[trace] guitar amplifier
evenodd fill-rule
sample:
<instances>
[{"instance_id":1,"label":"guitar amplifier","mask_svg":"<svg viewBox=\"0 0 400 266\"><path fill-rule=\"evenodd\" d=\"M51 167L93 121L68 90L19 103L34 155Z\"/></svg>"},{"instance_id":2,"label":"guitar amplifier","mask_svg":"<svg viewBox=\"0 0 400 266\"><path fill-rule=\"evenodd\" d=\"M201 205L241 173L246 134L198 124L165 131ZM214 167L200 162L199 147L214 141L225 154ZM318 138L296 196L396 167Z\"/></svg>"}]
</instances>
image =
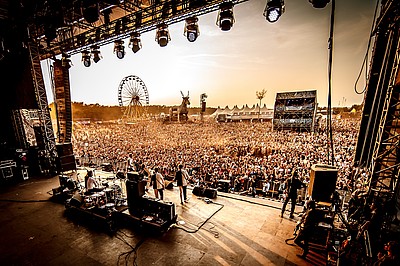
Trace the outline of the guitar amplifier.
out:
<instances>
[{"instance_id":1,"label":"guitar amplifier","mask_svg":"<svg viewBox=\"0 0 400 266\"><path fill-rule=\"evenodd\" d=\"M143 203L143 209L145 213L145 214L156 217L164 221L169 221L167 222L174 220L176 215L175 208L175 204L172 202L166 202L157 200L150 198L144 198L142 199Z\"/></svg>"},{"instance_id":2,"label":"guitar amplifier","mask_svg":"<svg viewBox=\"0 0 400 266\"><path fill-rule=\"evenodd\" d=\"M163 219L165 221L172 221L174 220L176 215L175 212L175 204L172 202L163 202L160 207L160 209L159 218Z\"/></svg>"}]
</instances>

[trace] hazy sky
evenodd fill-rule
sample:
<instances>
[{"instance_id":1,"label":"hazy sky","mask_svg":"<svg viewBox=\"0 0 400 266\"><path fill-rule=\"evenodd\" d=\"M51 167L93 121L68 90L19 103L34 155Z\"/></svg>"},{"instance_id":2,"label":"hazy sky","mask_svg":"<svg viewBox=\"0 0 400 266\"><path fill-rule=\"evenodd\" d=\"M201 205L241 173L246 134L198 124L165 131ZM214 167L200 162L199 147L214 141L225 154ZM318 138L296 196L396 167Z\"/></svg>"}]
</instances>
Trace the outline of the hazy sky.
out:
<instances>
[{"instance_id":1,"label":"hazy sky","mask_svg":"<svg viewBox=\"0 0 400 266\"><path fill-rule=\"evenodd\" d=\"M331 4L323 9L314 9L308 0L285 0L286 11L276 23L269 23L263 15L266 0L250 0L234 7L235 23L231 30L227 32L221 31L216 24L217 11L199 17L200 37L191 44L183 34L184 22L174 24L169 26L171 41L166 47L160 47L155 40L155 31L144 33L141 37L143 48L135 54L127 47L129 40L125 40L126 54L124 59L118 59L113 52L113 44L101 47L103 59L87 68L81 62L81 54L71 56L73 65L70 69L71 97L72 101L105 105L118 105L118 86L122 79L129 75L136 75L144 81L148 90L151 105L176 105L181 103L181 90L185 93L190 92L191 107L200 106L200 94L204 93L208 94L207 107L252 105L257 103L256 92L266 88L267 94L263 101L268 107L273 108L276 93L280 92L316 89L319 106L327 106L328 76L327 72L328 62L328 42ZM371 27L376 0L336 0L336 17L334 41L332 106L362 104L363 96L355 93L354 85L365 55ZM46 80L49 102L53 102L53 94ZM47 63L43 61L44 79L48 80ZM360 91L365 85L365 80L361 79L358 87Z\"/></svg>"}]
</instances>

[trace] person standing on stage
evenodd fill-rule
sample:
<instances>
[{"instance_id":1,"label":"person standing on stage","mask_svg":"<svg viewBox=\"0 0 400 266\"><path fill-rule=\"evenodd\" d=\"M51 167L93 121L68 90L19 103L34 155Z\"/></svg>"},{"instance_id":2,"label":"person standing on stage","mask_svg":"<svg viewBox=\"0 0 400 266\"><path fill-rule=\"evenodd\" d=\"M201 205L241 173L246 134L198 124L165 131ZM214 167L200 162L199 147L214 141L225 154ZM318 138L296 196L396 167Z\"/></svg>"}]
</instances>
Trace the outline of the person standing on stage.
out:
<instances>
[{"instance_id":1,"label":"person standing on stage","mask_svg":"<svg viewBox=\"0 0 400 266\"><path fill-rule=\"evenodd\" d=\"M288 178L286 186L287 190L286 189L287 195L283 204L280 217L283 217L286 207L290 199L291 201L291 207L290 218L294 218L294 212L297 199L297 190L303 187L304 185L299 179L297 171L294 171L291 178Z\"/></svg>"},{"instance_id":2,"label":"person standing on stage","mask_svg":"<svg viewBox=\"0 0 400 266\"><path fill-rule=\"evenodd\" d=\"M164 199L163 194L163 192L165 187L164 178L160 172L159 174L159 168L157 167L153 170L155 170L155 176L156 186L158 193L160 199L162 200Z\"/></svg>"},{"instance_id":3,"label":"person standing on stage","mask_svg":"<svg viewBox=\"0 0 400 266\"><path fill-rule=\"evenodd\" d=\"M128 156L127 165L127 172L132 171L136 170L135 169L134 164L133 155L131 152Z\"/></svg>"},{"instance_id":4,"label":"person standing on stage","mask_svg":"<svg viewBox=\"0 0 400 266\"><path fill-rule=\"evenodd\" d=\"M155 196L155 198L158 198L158 192L157 187L156 174L153 170L150 176L150 186L152 186Z\"/></svg>"},{"instance_id":5,"label":"person standing on stage","mask_svg":"<svg viewBox=\"0 0 400 266\"><path fill-rule=\"evenodd\" d=\"M184 169L182 164L181 163L178 167L180 169L176 172L175 179L176 183L177 181L177 185L179 188L180 197L181 201L181 204L183 204L188 201L187 196L187 184L190 177L186 170Z\"/></svg>"}]
</instances>

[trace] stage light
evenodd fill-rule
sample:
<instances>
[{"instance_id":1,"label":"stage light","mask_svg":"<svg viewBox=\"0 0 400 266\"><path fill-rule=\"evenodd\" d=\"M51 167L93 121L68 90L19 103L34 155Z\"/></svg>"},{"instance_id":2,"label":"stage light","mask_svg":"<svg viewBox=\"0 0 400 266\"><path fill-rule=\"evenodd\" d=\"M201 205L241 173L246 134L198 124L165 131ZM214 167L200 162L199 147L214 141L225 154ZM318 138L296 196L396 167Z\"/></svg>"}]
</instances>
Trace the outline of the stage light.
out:
<instances>
[{"instance_id":1,"label":"stage light","mask_svg":"<svg viewBox=\"0 0 400 266\"><path fill-rule=\"evenodd\" d=\"M198 18L196 17L191 17L186 19L184 34L187 38L189 42L194 42L200 34L199 29L197 22L198 22Z\"/></svg>"},{"instance_id":2,"label":"stage light","mask_svg":"<svg viewBox=\"0 0 400 266\"><path fill-rule=\"evenodd\" d=\"M230 2L225 2L221 4L220 7L217 19L217 23L216 23L220 28L223 31L229 31L232 27L235 21L234 19L233 10L233 4Z\"/></svg>"},{"instance_id":3,"label":"stage light","mask_svg":"<svg viewBox=\"0 0 400 266\"><path fill-rule=\"evenodd\" d=\"M90 67L91 63L91 59L90 52L86 50L82 52L82 61L85 67Z\"/></svg>"},{"instance_id":4,"label":"stage light","mask_svg":"<svg viewBox=\"0 0 400 266\"><path fill-rule=\"evenodd\" d=\"M325 8L328 3L331 1L329 0L309 0L309 1L313 6L315 8Z\"/></svg>"},{"instance_id":5,"label":"stage light","mask_svg":"<svg viewBox=\"0 0 400 266\"><path fill-rule=\"evenodd\" d=\"M114 43L114 53L116 54L117 58L122 59L123 59L125 54L124 45L123 46L124 42L123 40L116 40Z\"/></svg>"},{"instance_id":6,"label":"stage light","mask_svg":"<svg viewBox=\"0 0 400 266\"><path fill-rule=\"evenodd\" d=\"M99 50L100 47L96 45L92 45L94 46L91 46L91 52L93 60L95 63L99 62L102 57L101 58L101 54Z\"/></svg>"},{"instance_id":7,"label":"stage light","mask_svg":"<svg viewBox=\"0 0 400 266\"><path fill-rule=\"evenodd\" d=\"M264 15L268 21L272 23L278 21L278 20L283 13L284 13L285 9L284 1L282 0L267 0L267 4L264 11Z\"/></svg>"},{"instance_id":8,"label":"stage light","mask_svg":"<svg viewBox=\"0 0 400 266\"><path fill-rule=\"evenodd\" d=\"M168 27L165 23L163 23L157 26L156 39L157 43L161 46L159 47L165 47L171 39L169 34Z\"/></svg>"},{"instance_id":9,"label":"stage light","mask_svg":"<svg viewBox=\"0 0 400 266\"><path fill-rule=\"evenodd\" d=\"M130 42L128 46L131 48L134 53L138 52L141 48L142 47L140 37L140 33L136 32L132 32L134 33L131 33Z\"/></svg>"},{"instance_id":10,"label":"stage light","mask_svg":"<svg viewBox=\"0 0 400 266\"><path fill-rule=\"evenodd\" d=\"M70 68L72 64L70 59L70 55L68 55L64 53L62 53L62 56L61 61L62 67L69 69Z\"/></svg>"}]
</instances>

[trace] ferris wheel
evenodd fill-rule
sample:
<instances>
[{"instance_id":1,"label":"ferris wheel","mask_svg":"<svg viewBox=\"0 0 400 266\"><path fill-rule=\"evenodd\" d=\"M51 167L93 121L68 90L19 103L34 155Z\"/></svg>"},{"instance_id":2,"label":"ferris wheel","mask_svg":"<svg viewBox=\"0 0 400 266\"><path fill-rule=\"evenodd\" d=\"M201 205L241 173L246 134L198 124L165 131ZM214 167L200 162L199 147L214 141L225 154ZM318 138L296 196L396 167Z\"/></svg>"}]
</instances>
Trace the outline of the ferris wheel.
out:
<instances>
[{"instance_id":1,"label":"ferris wheel","mask_svg":"<svg viewBox=\"0 0 400 266\"><path fill-rule=\"evenodd\" d=\"M149 97L147 88L143 81L139 77L132 75L130 75L124 78L123 78L119 85L118 90L118 98L119 104L123 109L124 114L124 118L130 120L134 120L140 118L144 114L145 108L149 103Z\"/></svg>"}]
</instances>

